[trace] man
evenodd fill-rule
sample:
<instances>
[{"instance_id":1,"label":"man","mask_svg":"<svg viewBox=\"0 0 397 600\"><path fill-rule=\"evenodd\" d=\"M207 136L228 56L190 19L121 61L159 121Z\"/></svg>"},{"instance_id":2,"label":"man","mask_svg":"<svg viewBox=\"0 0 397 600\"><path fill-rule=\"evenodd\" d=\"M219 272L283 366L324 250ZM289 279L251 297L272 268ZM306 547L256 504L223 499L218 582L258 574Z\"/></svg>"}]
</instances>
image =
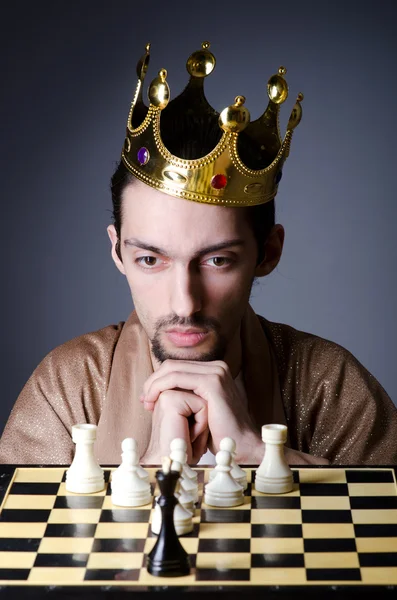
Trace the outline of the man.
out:
<instances>
[{"instance_id":1,"label":"man","mask_svg":"<svg viewBox=\"0 0 397 600\"><path fill-rule=\"evenodd\" d=\"M259 427L268 422L285 423L289 429L287 457L290 464L383 464L397 462L397 410L381 386L351 354L336 344L267 320L255 314L248 302L254 280L272 272L280 260L284 239L284 227L274 223L274 201L293 130L301 119L300 95L291 116L283 143L278 137L278 107L287 97L283 68L268 81L269 105L263 117L252 123L241 96L219 116L208 104L203 93L203 79L214 69L215 61L206 44L187 61L190 83L180 96L168 104L169 92L164 69L149 87L150 109L143 107L141 89L149 58L149 48L138 66L140 79L129 117L122 159L112 179L114 225L108 226L113 261L128 280L135 309L127 321L75 339L53 350L36 369L17 400L0 443L0 458L3 462L70 463L73 455L71 428L74 423L88 422L98 424L96 455L102 464L119 463L121 439L136 437L142 463L159 463L175 436L187 440L189 463L211 460L223 437L230 436L237 442L237 462L258 464L265 453Z\"/></svg>"}]
</instances>

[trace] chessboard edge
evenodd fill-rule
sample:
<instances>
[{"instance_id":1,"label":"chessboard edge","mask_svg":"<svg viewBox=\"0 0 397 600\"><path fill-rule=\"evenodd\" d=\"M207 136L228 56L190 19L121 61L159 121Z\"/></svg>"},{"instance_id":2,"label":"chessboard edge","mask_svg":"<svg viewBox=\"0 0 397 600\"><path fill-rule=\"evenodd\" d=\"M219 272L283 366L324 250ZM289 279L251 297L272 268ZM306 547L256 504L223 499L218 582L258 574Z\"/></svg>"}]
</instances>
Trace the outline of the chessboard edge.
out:
<instances>
[{"instance_id":1,"label":"chessboard edge","mask_svg":"<svg viewBox=\"0 0 397 600\"><path fill-rule=\"evenodd\" d=\"M375 593L378 600L388 600L395 597L397 586L380 584L366 587L340 584L334 585L327 584L321 585L317 584L309 587L293 585L263 586L203 586L199 588L191 586L176 587L158 585L159 589L149 586L101 587L98 591L98 586L76 586L72 584L68 586L24 586L18 585L4 587L0 585L0 599L5 600L14 600L16 592L19 600L41 600L43 596L52 593L56 595L57 600L84 600L98 600L98 597L109 598L113 600L124 600L126 593L134 592L134 599L140 599L158 598L159 590L162 594L162 598L173 600L181 595L187 595L192 600L197 600L206 594L207 600L219 600L219 595L227 595L227 600L240 600L242 592L250 597L257 598L259 593L266 593L266 600L290 600L292 594L299 596L303 590L307 600L317 600L320 592L324 600L333 599L338 593L338 600L359 600L373 598Z\"/></svg>"}]
</instances>

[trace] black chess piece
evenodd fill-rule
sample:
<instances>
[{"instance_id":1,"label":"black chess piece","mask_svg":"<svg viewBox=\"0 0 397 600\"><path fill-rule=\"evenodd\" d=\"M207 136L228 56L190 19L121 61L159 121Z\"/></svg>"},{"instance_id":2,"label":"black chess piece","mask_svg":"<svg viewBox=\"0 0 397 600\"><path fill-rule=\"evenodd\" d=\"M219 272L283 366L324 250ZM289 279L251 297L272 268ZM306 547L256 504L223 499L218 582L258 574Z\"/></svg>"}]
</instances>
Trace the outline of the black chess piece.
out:
<instances>
[{"instance_id":1,"label":"black chess piece","mask_svg":"<svg viewBox=\"0 0 397 600\"><path fill-rule=\"evenodd\" d=\"M160 470L156 471L156 478L159 484L161 493L158 503L161 509L162 517L162 522L160 531L156 543L147 558L147 569L150 574L161 577L175 577L188 575L190 572L190 562L189 557L181 544L175 529L174 522L174 509L178 501L174 495L177 482L180 476L179 472L170 470L167 474Z\"/></svg>"}]
</instances>

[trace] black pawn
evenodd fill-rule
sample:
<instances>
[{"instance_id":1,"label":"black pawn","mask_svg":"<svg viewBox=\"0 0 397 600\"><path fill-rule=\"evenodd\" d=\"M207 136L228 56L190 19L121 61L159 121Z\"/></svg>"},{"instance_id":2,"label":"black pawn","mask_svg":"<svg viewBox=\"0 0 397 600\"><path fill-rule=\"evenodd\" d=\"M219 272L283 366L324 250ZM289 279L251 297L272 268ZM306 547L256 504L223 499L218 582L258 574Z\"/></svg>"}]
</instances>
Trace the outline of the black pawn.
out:
<instances>
[{"instance_id":1,"label":"black pawn","mask_svg":"<svg viewBox=\"0 0 397 600\"><path fill-rule=\"evenodd\" d=\"M162 517L161 529L157 539L156 543L147 558L147 569L150 574L161 577L175 577L188 575L190 572L190 562L189 557L181 544L175 529L174 522L174 509L178 501L174 495L177 482L180 475L178 471L169 471L167 474L160 470L156 471L156 478L159 484L161 493L158 503L161 509Z\"/></svg>"}]
</instances>

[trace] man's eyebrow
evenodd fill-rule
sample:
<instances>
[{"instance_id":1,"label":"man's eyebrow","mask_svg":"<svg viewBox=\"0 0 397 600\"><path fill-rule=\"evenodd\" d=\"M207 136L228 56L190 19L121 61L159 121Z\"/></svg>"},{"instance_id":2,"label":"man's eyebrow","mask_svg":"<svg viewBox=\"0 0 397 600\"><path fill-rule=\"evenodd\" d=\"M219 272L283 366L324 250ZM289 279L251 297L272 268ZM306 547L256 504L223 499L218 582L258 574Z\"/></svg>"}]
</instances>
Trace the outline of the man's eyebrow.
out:
<instances>
[{"instance_id":1,"label":"man's eyebrow","mask_svg":"<svg viewBox=\"0 0 397 600\"><path fill-rule=\"evenodd\" d=\"M193 258L197 258L206 254L234 246L243 246L246 244L245 240L238 238L233 239L218 243L199 250L194 253ZM144 243L138 239L134 238L129 238L124 240L124 246L133 246L150 251L154 253L163 255L168 256L166 251L158 247Z\"/></svg>"}]
</instances>

